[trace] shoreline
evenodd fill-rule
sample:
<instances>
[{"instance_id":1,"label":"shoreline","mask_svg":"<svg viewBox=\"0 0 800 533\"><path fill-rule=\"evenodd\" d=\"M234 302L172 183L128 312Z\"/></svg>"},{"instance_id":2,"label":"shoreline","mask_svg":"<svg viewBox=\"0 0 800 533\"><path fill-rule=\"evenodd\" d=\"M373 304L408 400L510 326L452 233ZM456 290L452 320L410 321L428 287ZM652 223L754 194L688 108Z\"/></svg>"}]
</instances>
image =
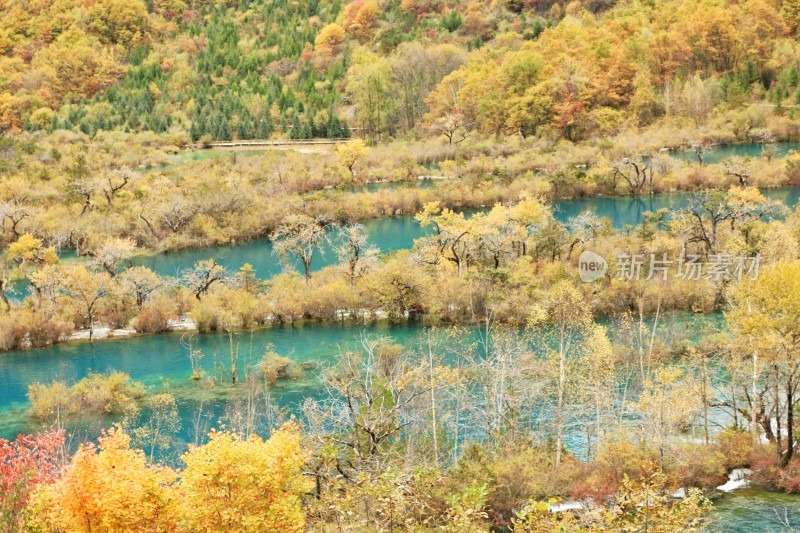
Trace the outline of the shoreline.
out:
<instances>
[{"instance_id":1,"label":"shoreline","mask_svg":"<svg viewBox=\"0 0 800 533\"><path fill-rule=\"evenodd\" d=\"M9 350L0 350L0 360L9 353L32 353L53 348L57 346L73 346L87 343L117 341L138 337L156 337L182 333L190 333L198 335L226 335L224 331L214 330L200 332L195 322L186 315L178 319L169 319L169 330L158 332L149 332L139 331L129 325L123 328L113 328L105 324L96 325L90 340L89 328L75 330L64 336L61 341L41 346L20 348ZM276 321L271 319L264 323L236 331L234 335L250 334L257 331L279 328L301 329L306 325L334 327L377 324L381 323L411 326L419 328L433 327L429 320L413 320L408 316L401 320L390 319L385 311L378 311L366 313L369 318L351 316L348 312L342 311L342 318L334 320L321 320L310 318L303 318L289 322ZM712 317L723 313L718 308L707 312L698 312L692 309L662 309L660 320L678 315ZM459 326L475 326L481 324L481 321L471 322L459 321L461 322L444 322L437 324L450 327ZM603 320L612 319L616 315L594 315L593 320ZM645 318L655 315L645 314Z\"/></svg>"},{"instance_id":2,"label":"shoreline","mask_svg":"<svg viewBox=\"0 0 800 533\"><path fill-rule=\"evenodd\" d=\"M220 242L203 245L191 245L168 248L161 250L147 249L135 256L133 260L190 251L199 251L219 247L236 246L255 242L261 240L269 241L268 232L225 242ZM627 199L633 200L673 195L688 194L699 192L707 189L697 188L696 189L659 191L637 195L623 194L615 194L609 195L599 194L553 199L545 198L544 201L549 204L596 199L618 200ZM404 214L374 217L353 220L353 222L364 224L368 222L394 220L409 217L413 218L415 214ZM783 184L778 186L768 187L756 187L761 191L776 191L786 189L800 189L800 185ZM475 206L462 206L458 208L449 208L455 211L462 211L488 209L486 204ZM398 181L393 182L371 182L374 183L408 183L410 189L414 182ZM60 248L59 253L77 251L73 248ZM431 180L434 181L455 181L449 178L445 180ZM716 188L710 188L710 190L721 190ZM350 192L346 194L359 194Z\"/></svg>"}]
</instances>

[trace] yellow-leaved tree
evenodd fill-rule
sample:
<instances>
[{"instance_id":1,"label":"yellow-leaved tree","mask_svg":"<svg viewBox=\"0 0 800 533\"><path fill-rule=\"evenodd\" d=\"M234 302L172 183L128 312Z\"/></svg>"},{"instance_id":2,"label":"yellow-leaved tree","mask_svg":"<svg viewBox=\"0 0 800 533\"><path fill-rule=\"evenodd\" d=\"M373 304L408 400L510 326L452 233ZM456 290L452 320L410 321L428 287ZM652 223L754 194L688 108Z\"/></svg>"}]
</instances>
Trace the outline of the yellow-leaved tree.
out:
<instances>
[{"instance_id":1,"label":"yellow-leaved tree","mask_svg":"<svg viewBox=\"0 0 800 533\"><path fill-rule=\"evenodd\" d=\"M183 457L186 467L182 474L180 490L183 494L178 528L183 531L268 531L301 532L306 524L301 502L301 494L310 489L299 471L306 458L300 447L300 437L298 425L290 421L266 441L255 435L243 440L228 432L212 432L208 444L192 448Z\"/></svg>"},{"instance_id":2,"label":"yellow-leaved tree","mask_svg":"<svg viewBox=\"0 0 800 533\"><path fill-rule=\"evenodd\" d=\"M27 526L31 530L84 532L155 531L173 531L175 522L174 510L178 507L174 504L175 495L171 487L177 475L169 468L149 464L143 452L130 448L130 437L118 427L113 427L101 438L99 446L85 445L80 448L58 481L50 485L40 485L32 497L27 510Z\"/></svg>"},{"instance_id":3,"label":"yellow-leaved tree","mask_svg":"<svg viewBox=\"0 0 800 533\"><path fill-rule=\"evenodd\" d=\"M369 155L369 149L361 139L357 139L348 143L344 143L337 146L336 151L336 155L337 161L349 171L353 179L355 179L355 167Z\"/></svg>"},{"instance_id":4,"label":"yellow-leaved tree","mask_svg":"<svg viewBox=\"0 0 800 533\"><path fill-rule=\"evenodd\" d=\"M307 456L301 451L299 427L290 421L266 441L254 435L244 440L230 433L213 431L207 444L192 448L182 457L187 467L179 472L150 462L141 450L131 449L130 438L118 425L107 431L99 440L99 445L82 445L54 484L37 486L24 513L26 529L34 531L105 532L136 531L160 532L231 531L239 532L260 531L301 532L306 524L300 496L310 488L300 472Z\"/></svg>"}]
</instances>

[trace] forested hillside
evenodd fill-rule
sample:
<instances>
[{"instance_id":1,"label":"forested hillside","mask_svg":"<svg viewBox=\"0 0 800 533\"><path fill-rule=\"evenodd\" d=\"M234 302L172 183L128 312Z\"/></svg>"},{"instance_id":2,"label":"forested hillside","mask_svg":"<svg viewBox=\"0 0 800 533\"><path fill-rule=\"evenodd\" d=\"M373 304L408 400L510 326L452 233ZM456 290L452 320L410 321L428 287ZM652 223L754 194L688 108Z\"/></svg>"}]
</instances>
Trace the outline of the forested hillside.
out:
<instances>
[{"instance_id":1,"label":"forested hillside","mask_svg":"<svg viewBox=\"0 0 800 533\"><path fill-rule=\"evenodd\" d=\"M92 135L101 130L184 132L194 141L281 137L300 138L349 136L351 128L372 141L411 132L424 135L439 131L455 142L467 131L529 135L551 134L575 141L593 134L612 134L623 126L645 126L667 115L698 121L716 113L725 115L762 100L790 114L798 98L798 78L800 2L769 0L737 1L582 1L496 0L492 2L422 0L288 1L205 2L121 0L3 0L0 4L0 127L3 131L73 129ZM747 119L730 115L726 120L743 123Z\"/></svg>"}]
</instances>

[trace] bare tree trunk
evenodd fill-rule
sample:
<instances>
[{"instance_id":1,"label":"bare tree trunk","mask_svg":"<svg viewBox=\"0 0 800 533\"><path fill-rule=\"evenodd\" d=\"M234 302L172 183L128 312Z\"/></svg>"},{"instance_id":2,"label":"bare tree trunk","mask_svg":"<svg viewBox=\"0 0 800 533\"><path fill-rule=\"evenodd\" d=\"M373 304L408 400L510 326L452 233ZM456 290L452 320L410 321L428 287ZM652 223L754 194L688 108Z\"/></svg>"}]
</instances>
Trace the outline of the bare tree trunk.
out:
<instances>
[{"instance_id":1,"label":"bare tree trunk","mask_svg":"<svg viewBox=\"0 0 800 533\"><path fill-rule=\"evenodd\" d=\"M787 445L785 454L782 461L782 465L785 467L789 463L792 458L794 449L794 438L793 425L794 421L793 380L791 376L787 381L786 389L787 403L786 407L787 415Z\"/></svg>"},{"instance_id":2,"label":"bare tree trunk","mask_svg":"<svg viewBox=\"0 0 800 533\"><path fill-rule=\"evenodd\" d=\"M758 351L754 349L753 353L752 392L752 407L751 405L752 415L751 420L754 443L758 446L759 440L759 436L757 420L757 411L755 403L758 396L757 391L758 369Z\"/></svg>"},{"instance_id":3,"label":"bare tree trunk","mask_svg":"<svg viewBox=\"0 0 800 533\"><path fill-rule=\"evenodd\" d=\"M434 463L438 468L439 460L439 453L438 445L437 424L436 399L435 389L433 359L433 352L430 343L433 339L429 339L429 380L431 399L431 413L434 459Z\"/></svg>"},{"instance_id":4,"label":"bare tree trunk","mask_svg":"<svg viewBox=\"0 0 800 533\"><path fill-rule=\"evenodd\" d=\"M775 371L774 378L774 402L775 408L774 408L776 423L776 456L778 460L781 460L782 452L782 447L781 440L782 440L780 404L779 385L779 371L777 365L773 366Z\"/></svg>"},{"instance_id":5,"label":"bare tree trunk","mask_svg":"<svg viewBox=\"0 0 800 533\"><path fill-rule=\"evenodd\" d=\"M558 393L557 413L556 420L557 427L556 450L556 455L555 462L557 468L560 465L561 457L561 452L563 444L563 411L566 375L565 362L565 336L564 325L562 325L560 333L559 350L559 370Z\"/></svg>"},{"instance_id":6,"label":"bare tree trunk","mask_svg":"<svg viewBox=\"0 0 800 533\"><path fill-rule=\"evenodd\" d=\"M705 444L709 445L710 441L709 436L708 413L708 393L707 389L708 385L707 380L706 353L704 350L701 354L701 366L702 388L703 416L704 420L704 430Z\"/></svg>"}]
</instances>

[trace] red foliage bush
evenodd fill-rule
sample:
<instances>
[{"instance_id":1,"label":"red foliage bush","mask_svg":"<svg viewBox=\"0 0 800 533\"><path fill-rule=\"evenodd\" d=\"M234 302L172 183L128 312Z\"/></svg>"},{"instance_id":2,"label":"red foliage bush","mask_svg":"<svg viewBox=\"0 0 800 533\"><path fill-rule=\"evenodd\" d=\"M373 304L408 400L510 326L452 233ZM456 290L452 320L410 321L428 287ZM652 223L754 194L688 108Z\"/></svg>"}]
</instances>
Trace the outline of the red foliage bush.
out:
<instances>
[{"instance_id":1,"label":"red foliage bush","mask_svg":"<svg viewBox=\"0 0 800 533\"><path fill-rule=\"evenodd\" d=\"M169 320L176 317L175 305L161 300L156 300L145 305L141 310L138 316L133 321L133 328L140 332L153 333L165 332L169 330Z\"/></svg>"},{"instance_id":2,"label":"red foliage bush","mask_svg":"<svg viewBox=\"0 0 800 533\"><path fill-rule=\"evenodd\" d=\"M751 458L751 467L752 471L751 480L756 484L762 487L774 490L784 491L790 493L800 493L800 458L793 458L785 467L781 467L780 462L776 459L774 451L771 447L765 447L756 451Z\"/></svg>"},{"instance_id":3,"label":"red foliage bush","mask_svg":"<svg viewBox=\"0 0 800 533\"><path fill-rule=\"evenodd\" d=\"M0 529L4 532L12 532L19 531L21 513L27 504L29 496L37 484L54 482L59 475L64 458L64 450L65 434L64 430L53 430L37 435L19 435L15 441L0 439Z\"/></svg>"}]
</instances>

